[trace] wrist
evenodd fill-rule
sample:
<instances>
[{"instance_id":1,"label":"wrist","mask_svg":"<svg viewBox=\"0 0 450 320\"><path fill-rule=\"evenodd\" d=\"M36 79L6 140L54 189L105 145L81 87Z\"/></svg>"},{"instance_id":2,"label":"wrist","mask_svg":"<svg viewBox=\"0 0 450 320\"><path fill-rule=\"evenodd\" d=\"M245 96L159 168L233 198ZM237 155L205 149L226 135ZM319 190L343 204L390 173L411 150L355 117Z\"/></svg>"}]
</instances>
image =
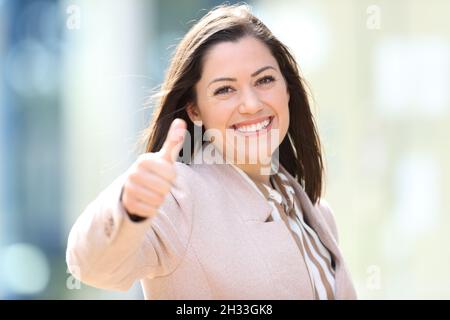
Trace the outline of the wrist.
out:
<instances>
[{"instance_id":1,"label":"wrist","mask_svg":"<svg viewBox=\"0 0 450 320\"><path fill-rule=\"evenodd\" d=\"M129 212L125 206L124 205L122 199L123 192L123 188L122 188L119 200L125 212L130 220L134 222L139 222L143 221L147 219L147 217L143 217Z\"/></svg>"}]
</instances>

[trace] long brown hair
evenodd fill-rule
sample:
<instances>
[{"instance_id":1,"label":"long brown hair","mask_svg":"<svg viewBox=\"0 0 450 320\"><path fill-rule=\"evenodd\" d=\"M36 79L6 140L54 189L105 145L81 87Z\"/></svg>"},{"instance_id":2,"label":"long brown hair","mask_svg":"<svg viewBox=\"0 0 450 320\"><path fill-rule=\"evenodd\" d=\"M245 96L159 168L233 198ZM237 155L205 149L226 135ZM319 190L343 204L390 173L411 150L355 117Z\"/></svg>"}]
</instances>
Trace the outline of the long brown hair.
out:
<instances>
[{"instance_id":1,"label":"long brown hair","mask_svg":"<svg viewBox=\"0 0 450 320\"><path fill-rule=\"evenodd\" d=\"M202 71L202 60L208 49L221 42L230 41L234 42L245 36L252 36L265 43L278 63L281 71L286 81L290 97L289 104L290 123L287 135L279 146L279 159L281 164L304 188L312 203L316 203L321 196L324 166L322 158L320 141L311 111L306 90L295 60L287 47L279 41L263 23L250 12L250 8L244 4L224 5L216 7L210 11L191 28L178 45L172 58L163 83L150 125L145 132L146 152L156 152L160 150L166 138L171 122L176 118L185 119L191 140L191 157L194 150L194 124L190 119L186 110L188 104L196 101L195 84L200 80Z\"/></svg>"}]
</instances>

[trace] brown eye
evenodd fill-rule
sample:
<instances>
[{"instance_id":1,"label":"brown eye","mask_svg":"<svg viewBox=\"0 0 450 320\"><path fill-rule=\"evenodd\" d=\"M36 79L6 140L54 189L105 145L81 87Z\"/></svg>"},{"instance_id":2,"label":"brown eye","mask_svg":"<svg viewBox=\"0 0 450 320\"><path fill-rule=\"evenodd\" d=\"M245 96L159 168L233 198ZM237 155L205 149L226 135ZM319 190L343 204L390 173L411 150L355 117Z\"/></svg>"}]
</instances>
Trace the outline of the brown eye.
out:
<instances>
[{"instance_id":1,"label":"brown eye","mask_svg":"<svg viewBox=\"0 0 450 320\"><path fill-rule=\"evenodd\" d=\"M229 93L231 92L232 88L228 86L223 86L225 87L218 88L218 89L214 91L214 95L217 95Z\"/></svg>"},{"instance_id":2,"label":"brown eye","mask_svg":"<svg viewBox=\"0 0 450 320\"><path fill-rule=\"evenodd\" d=\"M275 78L271 76L266 76L262 78L257 81L257 84L262 84L260 85L268 84L276 80L275 79Z\"/></svg>"}]
</instances>

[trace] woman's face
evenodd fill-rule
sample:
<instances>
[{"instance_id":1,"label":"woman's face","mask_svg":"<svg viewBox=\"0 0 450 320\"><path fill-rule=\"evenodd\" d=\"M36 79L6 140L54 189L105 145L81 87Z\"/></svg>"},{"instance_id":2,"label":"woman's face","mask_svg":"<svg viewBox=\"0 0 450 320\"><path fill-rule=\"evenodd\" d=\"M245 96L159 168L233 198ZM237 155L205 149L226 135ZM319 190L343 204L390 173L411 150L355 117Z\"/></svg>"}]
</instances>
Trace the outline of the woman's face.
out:
<instances>
[{"instance_id":1,"label":"woman's face","mask_svg":"<svg viewBox=\"0 0 450 320\"><path fill-rule=\"evenodd\" d=\"M214 45L207 53L204 58L201 79L195 86L197 101L197 106L188 106L188 113L192 121L201 121L207 131L211 132L214 137L214 143L227 157L239 165L244 158L246 163L258 155L257 163L264 161L270 158L287 133L289 124L289 96L286 83L276 60L264 43L254 37L246 36L235 42L224 42Z\"/></svg>"}]
</instances>

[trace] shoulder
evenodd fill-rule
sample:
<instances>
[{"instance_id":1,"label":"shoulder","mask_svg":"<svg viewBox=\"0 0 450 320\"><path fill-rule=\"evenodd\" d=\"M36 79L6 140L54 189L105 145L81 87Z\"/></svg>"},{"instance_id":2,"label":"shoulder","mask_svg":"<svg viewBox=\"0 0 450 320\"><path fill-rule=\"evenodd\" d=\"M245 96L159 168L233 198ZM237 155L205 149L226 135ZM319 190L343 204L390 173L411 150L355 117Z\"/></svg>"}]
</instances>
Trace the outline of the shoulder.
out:
<instances>
[{"instance_id":1,"label":"shoulder","mask_svg":"<svg viewBox=\"0 0 450 320\"><path fill-rule=\"evenodd\" d=\"M328 226L333 234L336 240L337 243L338 241L338 233L337 226L333 210L329 204L325 199L321 198L316 204L315 206L320 212L326 221Z\"/></svg>"},{"instance_id":2,"label":"shoulder","mask_svg":"<svg viewBox=\"0 0 450 320\"><path fill-rule=\"evenodd\" d=\"M176 162L174 163L177 175L177 178L180 177L184 179L189 178L195 176L195 171L191 169L193 168L191 166L181 162Z\"/></svg>"},{"instance_id":3,"label":"shoulder","mask_svg":"<svg viewBox=\"0 0 450 320\"><path fill-rule=\"evenodd\" d=\"M191 186L200 183L210 182L210 178L218 178L225 174L220 168L225 168L225 166L221 166L209 164L188 164L181 162L175 162L175 167L177 176L177 180L181 183L189 183Z\"/></svg>"},{"instance_id":4,"label":"shoulder","mask_svg":"<svg viewBox=\"0 0 450 320\"><path fill-rule=\"evenodd\" d=\"M215 175L207 165L202 166L198 166L181 162L175 162L176 177L169 194L161 207L161 211L165 211L169 214L179 212L183 212L190 220L190 216L199 210L199 204L210 201L205 195L211 195L215 190L215 179L210 179Z\"/></svg>"},{"instance_id":5,"label":"shoulder","mask_svg":"<svg viewBox=\"0 0 450 320\"><path fill-rule=\"evenodd\" d=\"M191 201L193 201L197 194L201 192L201 188L206 184L207 180L207 173L202 172L198 167L193 165L180 162L175 162L176 179L171 193L176 199L179 194L182 194L187 197L191 198Z\"/></svg>"},{"instance_id":6,"label":"shoulder","mask_svg":"<svg viewBox=\"0 0 450 320\"><path fill-rule=\"evenodd\" d=\"M199 171L197 167L193 165L187 164L180 162L175 162L175 168L177 177L176 178L176 182L184 187L185 186L191 186L202 181L199 181L203 178L203 174Z\"/></svg>"},{"instance_id":7,"label":"shoulder","mask_svg":"<svg viewBox=\"0 0 450 320\"><path fill-rule=\"evenodd\" d=\"M177 194L177 190L182 191L184 194L191 195L191 188L192 184L196 181L198 175L196 173L190 166L184 163L180 162L175 162L176 179L175 180L174 185L172 189L173 193Z\"/></svg>"}]
</instances>

